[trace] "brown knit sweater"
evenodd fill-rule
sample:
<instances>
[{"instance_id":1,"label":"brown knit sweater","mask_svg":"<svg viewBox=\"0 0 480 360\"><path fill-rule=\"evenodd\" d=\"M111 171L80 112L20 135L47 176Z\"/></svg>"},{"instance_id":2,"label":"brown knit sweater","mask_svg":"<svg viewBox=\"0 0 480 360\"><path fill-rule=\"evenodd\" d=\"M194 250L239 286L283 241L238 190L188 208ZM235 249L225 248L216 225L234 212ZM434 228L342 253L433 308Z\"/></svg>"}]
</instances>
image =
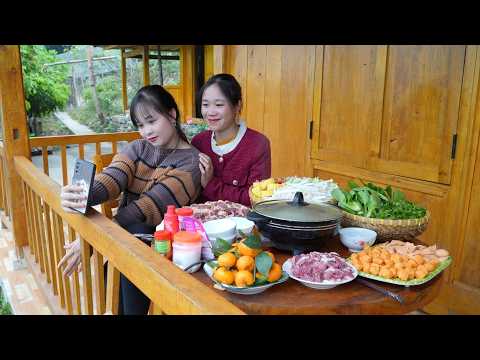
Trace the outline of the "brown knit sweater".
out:
<instances>
[{"instance_id":1,"label":"brown knit sweater","mask_svg":"<svg viewBox=\"0 0 480 360\"><path fill-rule=\"evenodd\" d=\"M99 174L95 176L92 192L92 205L96 205L118 197L123 191L123 196L115 218L118 223L124 227L130 224L143 222L155 226L162 221L167 205L174 205L180 207L188 205L195 200L201 190L198 156L199 152L195 148L171 150L165 150L155 146L142 138L129 143L123 151L114 156L112 163Z\"/></svg>"}]
</instances>

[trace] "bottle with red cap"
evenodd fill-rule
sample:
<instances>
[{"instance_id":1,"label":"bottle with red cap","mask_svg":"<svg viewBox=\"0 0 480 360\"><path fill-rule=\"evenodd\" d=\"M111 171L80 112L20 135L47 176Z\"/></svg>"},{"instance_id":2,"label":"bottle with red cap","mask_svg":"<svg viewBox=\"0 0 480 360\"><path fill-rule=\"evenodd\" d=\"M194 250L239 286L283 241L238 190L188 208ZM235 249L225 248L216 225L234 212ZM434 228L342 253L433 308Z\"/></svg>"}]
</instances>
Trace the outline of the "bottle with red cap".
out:
<instances>
[{"instance_id":1,"label":"bottle with red cap","mask_svg":"<svg viewBox=\"0 0 480 360\"><path fill-rule=\"evenodd\" d=\"M166 230L161 230L163 231L156 231L154 234L154 250L163 256L167 257L170 261L172 258L173 253L172 246L172 236L171 232Z\"/></svg>"},{"instance_id":2,"label":"bottle with red cap","mask_svg":"<svg viewBox=\"0 0 480 360\"><path fill-rule=\"evenodd\" d=\"M164 229L170 232L172 236L179 231L179 221L178 216L175 211L175 206L173 205L168 205L167 207L167 211L164 215Z\"/></svg>"}]
</instances>

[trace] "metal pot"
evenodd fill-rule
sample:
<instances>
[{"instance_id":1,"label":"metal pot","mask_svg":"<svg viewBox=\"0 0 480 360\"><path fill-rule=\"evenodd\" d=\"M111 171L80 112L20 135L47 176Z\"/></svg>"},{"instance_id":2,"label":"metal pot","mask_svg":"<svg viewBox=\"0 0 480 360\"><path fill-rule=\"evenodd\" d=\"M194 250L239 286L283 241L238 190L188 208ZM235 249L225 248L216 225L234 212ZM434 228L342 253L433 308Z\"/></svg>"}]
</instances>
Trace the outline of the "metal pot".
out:
<instances>
[{"instance_id":1,"label":"metal pot","mask_svg":"<svg viewBox=\"0 0 480 360\"><path fill-rule=\"evenodd\" d=\"M248 219L255 222L262 235L270 239L274 247L284 250L293 251L294 254L318 250L320 250L326 241L337 235L343 214L338 208L332 205L324 204L311 204L304 201L302 192L297 192L292 201L278 200L270 200L260 202L254 205L252 210L247 215Z\"/></svg>"}]
</instances>

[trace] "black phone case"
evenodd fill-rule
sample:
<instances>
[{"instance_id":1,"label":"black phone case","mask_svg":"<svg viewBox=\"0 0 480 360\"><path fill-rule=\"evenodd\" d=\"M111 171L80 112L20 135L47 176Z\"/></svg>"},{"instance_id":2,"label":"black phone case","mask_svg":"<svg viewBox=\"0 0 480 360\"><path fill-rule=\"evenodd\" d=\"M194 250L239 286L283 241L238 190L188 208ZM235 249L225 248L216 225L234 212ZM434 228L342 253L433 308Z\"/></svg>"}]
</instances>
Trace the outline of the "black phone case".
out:
<instances>
[{"instance_id":1,"label":"black phone case","mask_svg":"<svg viewBox=\"0 0 480 360\"><path fill-rule=\"evenodd\" d=\"M78 182L83 180L87 187L87 205L83 211L73 208L72 209L81 213L85 214L87 209L91 203L91 188L93 184L96 169L96 165L90 162L81 159L77 159L75 164L73 177L72 180L72 184L76 184Z\"/></svg>"}]
</instances>

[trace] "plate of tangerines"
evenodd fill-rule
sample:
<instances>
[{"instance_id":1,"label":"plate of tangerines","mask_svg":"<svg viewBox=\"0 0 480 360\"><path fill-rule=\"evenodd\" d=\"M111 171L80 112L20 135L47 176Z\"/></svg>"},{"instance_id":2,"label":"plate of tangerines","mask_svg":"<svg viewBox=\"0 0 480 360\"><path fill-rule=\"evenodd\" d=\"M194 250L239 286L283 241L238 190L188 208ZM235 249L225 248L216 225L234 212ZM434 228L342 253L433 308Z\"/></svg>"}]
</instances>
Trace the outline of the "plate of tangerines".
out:
<instances>
[{"instance_id":1,"label":"plate of tangerines","mask_svg":"<svg viewBox=\"0 0 480 360\"><path fill-rule=\"evenodd\" d=\"M215 255L216 259L205 263L203 268L206 273L215 283L215 287L220 288L233 293L245 295L251 295L260 293L277 284L285 282L289 276L276 261L275 257L271 252L263 250L261 246L261 237L257 234L253 234L248 236L243 237L238 241L231 244L224 240L217 238L213 246L213 251Z\"/></svg>"}]
</instances>

